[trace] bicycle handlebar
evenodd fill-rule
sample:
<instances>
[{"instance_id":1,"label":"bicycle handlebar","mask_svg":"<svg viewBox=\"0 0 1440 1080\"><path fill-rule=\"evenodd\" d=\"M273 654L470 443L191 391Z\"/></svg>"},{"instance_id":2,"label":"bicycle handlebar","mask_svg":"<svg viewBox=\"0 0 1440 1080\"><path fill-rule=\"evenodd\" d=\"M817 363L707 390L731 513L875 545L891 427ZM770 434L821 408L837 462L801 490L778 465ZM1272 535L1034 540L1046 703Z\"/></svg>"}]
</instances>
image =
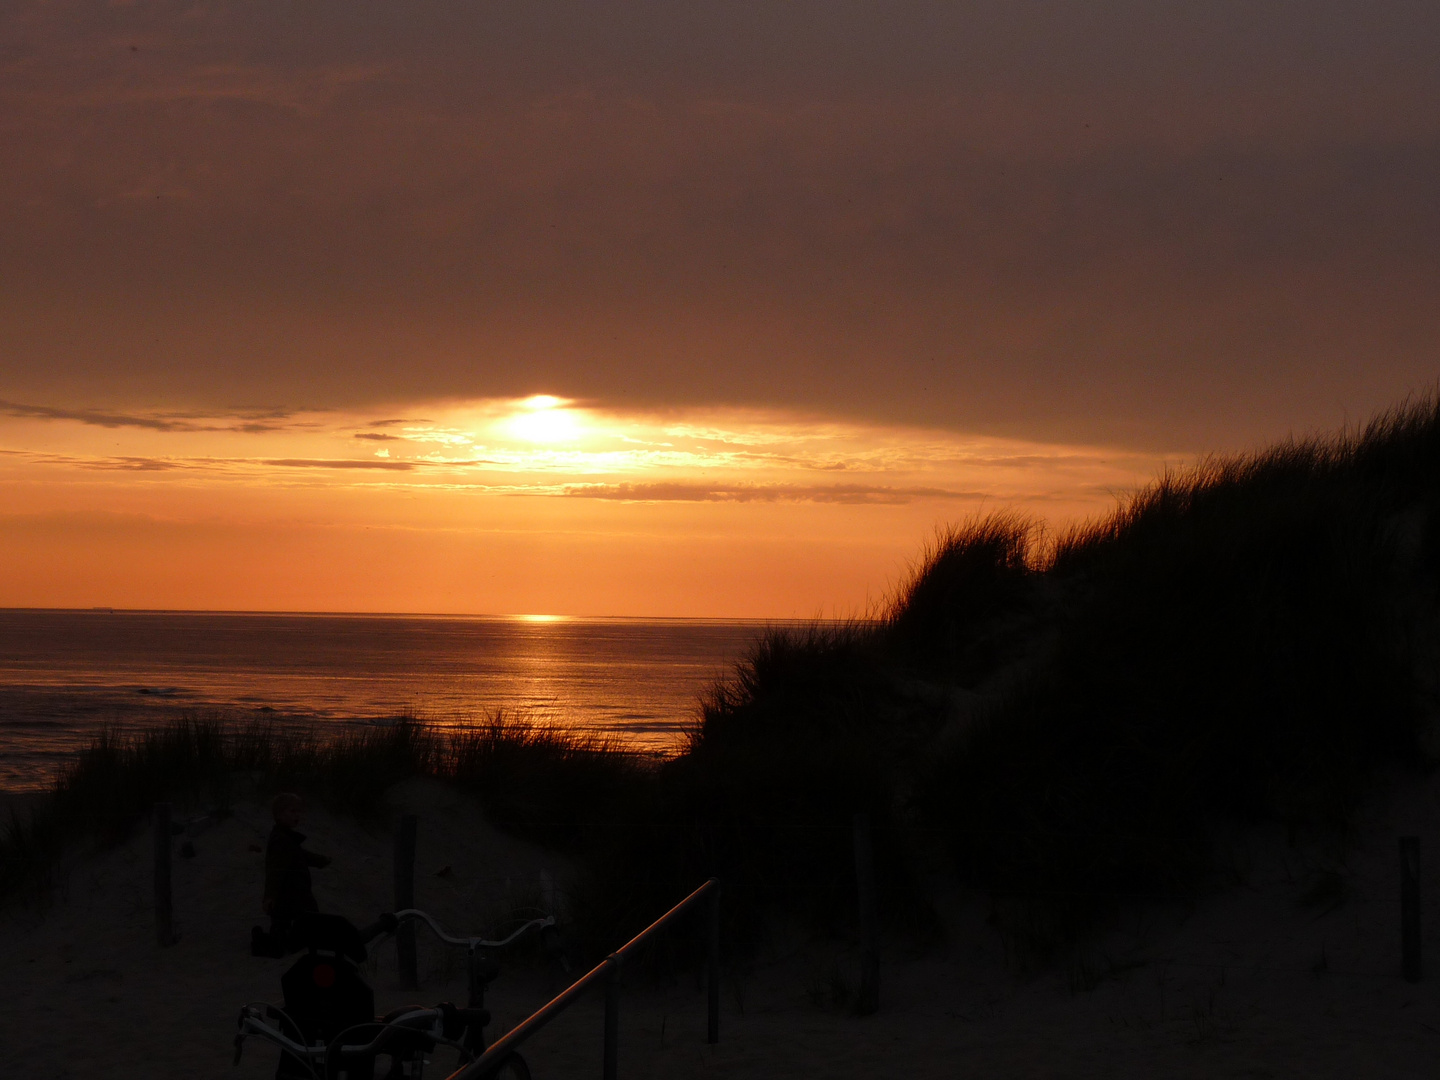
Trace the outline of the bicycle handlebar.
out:
<instances>
[{"instance_id":1,"label":"bicycle handlebar","mask_svg":"<svg viewBox=\"0 0 1440 1080\"><path fill-rule=\"evenodd\" d=\"M328 1058L332 1051L341 1056L372 1054L404 1030L468 1052L468 1048L452 1039L447 1027L458 1021L462 1028L488 1023L489 1015L484 1009L471 1008L458 1009L448 1005L442 1008L413 1010L380 1025L380 1029L370 1042L357 1045L341 1044L339 1035L328 1045L310 1045L292 1038L284 1031L268 1022L271 1015L293 1028L302 1041L304 1037L298 1026L283 1011L262 1003L250 1003L242 1008L235 1040L235 1063L239 1063L242 1043L248 1036L261 1036L291 1053L318 1078L315 1064ZM414 919L422 920L442 942L467 947L473 956L477 948L502 948L532 929L554 927L557 919L552 915L527 921L506 937L498 940L450 935L430 914L412 907L393 913L393 920ZM381 932L393 932L387 924L392 916L383 916L381 921L358 932L366 940ZM414 1024L439 1021L440 1030L425 1031ZM340 1035L370 1026L360 1023Z\"/></svg>"},{"instance_id":2,"label":"bicycle handlebar","mask_svg":"<svg viewBox=\"0 0 1440 1080\"><path fill-rule=\"evenodd\" d=\"M359 1024L345 1030L328 1044L310 1044L293 1039L270 1023L267 1012L295 1027L283 1011L262 1003L251 1003L242 1008L235 1045L235 1063L239 1064L241 1044L247 1036L262 1036L297 1057L314 1073L314 1063L325 1059L333 1052L343 1056L372 1056L402 1032L417 1035L470 1053L466 1046L456 1040L465 1029L488 1022L489 1014L485 1009L455 1007L448 1004L431 1008L415 1008L380 1024ZM352 1031L361 1031L373 1027L380 1028L368 1043L345 1044L340 1040Z\"/></svg>"},{"instance_id":3,"label":"bicycle handlebar","mask_svg":"<svg viewBox=\"0 0 1440 1080\"><path fill-rule=\"evenodd\" d=\"M440 940L450 944L465 946L473 951L476 947L499 948L509 944L532 928L544 928L556 925L555 916L549 916L528 921L503 940L488 940L477 937L461 938L448 934L432 916L421 910L412 908L394 912L396 919L416 919L424 921Z\"/></svg>"}]
</instances>

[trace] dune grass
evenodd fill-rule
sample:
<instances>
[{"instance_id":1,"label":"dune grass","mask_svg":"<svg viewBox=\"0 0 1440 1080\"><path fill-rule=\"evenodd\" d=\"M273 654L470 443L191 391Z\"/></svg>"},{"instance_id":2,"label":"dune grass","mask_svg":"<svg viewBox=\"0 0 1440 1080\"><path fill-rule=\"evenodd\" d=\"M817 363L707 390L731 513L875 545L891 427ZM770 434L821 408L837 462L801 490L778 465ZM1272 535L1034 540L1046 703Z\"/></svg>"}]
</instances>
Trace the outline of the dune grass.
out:
<instances>
[{"instance_id":1,"label":"dune grass","mask_svg":"<svg viewBox=\"0 0 1440 1080\"><path fill-rule=\"evenodd\" d=\"M881 618L866 623L769 632L706 702L688 751L659 769L639 826L617 834L594 871L594 910L631 925L680 882L719 873L752 913L780 906L835 919L853 903L849 826L855 812L868 813L876 831L883 900L897 926L923 924L925 857L941 847L961 880L992 898L995 921L1013 940L1043 956L1095 927L1120 905L1189 899L1216 881L1217 837L1271 821L1306 832L1339 833L1389 769L1429 768L1440 701L1440 409L1430 398L1384 415L1360 431L1284 444L1165 475L1101 520L1057 536L1014 514L994 515L942 533Z\"/></svg>"},{"instance_id":2,"label":"dune grass","mask_svg":"<svg viewBox=\"0 0 1440 1080\"><path fill-rule=\"evenodd\" d=\"M1256 455L1207 463L1192 472L1163 477L1105 521L1062 537L1051 552L1030 559L1035 588L1027 600L1018 594L1010 617L1029 623L1033 652L1022 661L1023 675L996 693L965 739L930 765L919 802L927 819L946 831L958 864L971 881L1010 901L1007 907L1038 940L1067 938L1124 897L1186 895L1206 880L1216 827L1277 821L1294 829L1342 830L1385 766L1427 767L1426 732L1436 713L1434 670L1425 671L1423 642L1435 641L1440 431L1435 405L1428 403L1383 417L1357 435L1289 443Z\"/></svg>"},{"instance_id":3,"label":"dune grass","mask_svg":"<svg viewBox=\"0 0 1440 1080\"><path fill-rule=\"evenodd\" d=\"M497 714L478 723L443 727L405 718L393 724L333 727L234 721L219 713L193 716L128 736L103 729L24 814L15 813L0 832L0 896L43 883L49 867L68 846L118 843L161 800L219 815L226 813L238 790L262 792L301 791L339 812L373 820L383 809L385 792L396 782L415 776L437 777L471 791L493 820L516 833L554 845L575 845L586 810L601 807L646 767L638 759L605 743Z\"/></svg>"}]
</instances>

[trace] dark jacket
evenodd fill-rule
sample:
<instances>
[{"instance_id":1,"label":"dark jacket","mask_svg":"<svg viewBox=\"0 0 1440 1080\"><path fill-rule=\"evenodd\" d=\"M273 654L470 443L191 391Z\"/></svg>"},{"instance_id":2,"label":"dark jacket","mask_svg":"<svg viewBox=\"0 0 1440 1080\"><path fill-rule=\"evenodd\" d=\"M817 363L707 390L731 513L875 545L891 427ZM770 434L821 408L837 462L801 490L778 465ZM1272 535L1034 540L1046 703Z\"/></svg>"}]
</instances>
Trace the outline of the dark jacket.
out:
<instances>
[{"instance_id":1,"label":"dark jacket","mask_svg":"<svg viewBox=\"0 0 1440 1080\"><path fill-rule=\"evenodd\" d=\"M265 861L264 905L277 927L288 924L298 913L319 911L312 889L310 867L328 865L329 859L304 849L305 836L277 822L270 834Z\"/></svg>"}]
</instances>

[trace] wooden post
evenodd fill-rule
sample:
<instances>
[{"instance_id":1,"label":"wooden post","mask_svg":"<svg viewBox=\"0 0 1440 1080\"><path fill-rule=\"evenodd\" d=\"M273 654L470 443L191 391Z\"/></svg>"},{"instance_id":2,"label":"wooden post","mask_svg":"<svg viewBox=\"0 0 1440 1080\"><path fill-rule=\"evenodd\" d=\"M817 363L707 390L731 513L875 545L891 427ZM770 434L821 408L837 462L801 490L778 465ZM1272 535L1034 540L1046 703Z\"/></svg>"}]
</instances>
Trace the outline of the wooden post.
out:
<instances>
[{"instance_id":1,"label":"wooden post","mask_svg":"<svg viewBox=\"0 0 1440 1080\"><path fill-rule=\"evenodd\" d=\"M395 838L394 861L394 909L398 911L414 907L414 881L416 854L417 818L415 814L405 814L400 817ZM419 987L414 925L412 920L404 920L396 930L396 942L399 978L403 986L413 989Z\"/></svg>"},{"instance_id":2,"label":"wooden post","mask_svg":"<svg viewBox=\"0 0 1440 1080\"><path fill-rule=\"evenodd\" d=\"M162 802L154 804L152 816L154 863L154 890L157 944L161 947L168 947L174 944L171 860L171 803Z\"/></svg>"},{"instance_id":3,"label":"wooden post","mask_svg":"<svg viewBox=\"0 0 1440 1080\"><path fill-rule=\"evenodd\" d=\"M603 1053L603 1080L618 1080L618 1023L621 958L618 954L611 954L607 961L611 964L605 985L604 1040Z\"/></svg>"},{"instance_id":4,"label":"wooden post","mask_svg":"<svg viewBox=\"0 0 1440 1080\"><path fill-rule=\"evenodd\" d=\"M861 946L861 965L860 984L857 999L857 1011L861 1016L877 1012L879 1003L879 953L872 837L868 815L856 814L854 818L854 852L857 883Z\"/></svg>"},{"instance_id":5,"label":"wooden post","mask_svg":"<svg viewBox=\"0 0 1440 1080\"><path fill-rule=\"evenodd\" d=\"M708 920L708 967L707 971L708 997L708 1029L707 1040L709 1044L717 1044L719 1040L720 1014L720 881L712 878L712 886L709 905Z\"/></svg>"},{"instance_id":6,"label":"wooden post","mask_svg":"<svg viewBox=\"0 0 1440 1080\"><path fill-rule=\"evenodd\" d=\"M1403 977L1410 982L1418 982L1422 979L1420 894L1420 853L1419 838L1415 836L1400 837L1402 962Z\"/></svg>"}]
</instances>

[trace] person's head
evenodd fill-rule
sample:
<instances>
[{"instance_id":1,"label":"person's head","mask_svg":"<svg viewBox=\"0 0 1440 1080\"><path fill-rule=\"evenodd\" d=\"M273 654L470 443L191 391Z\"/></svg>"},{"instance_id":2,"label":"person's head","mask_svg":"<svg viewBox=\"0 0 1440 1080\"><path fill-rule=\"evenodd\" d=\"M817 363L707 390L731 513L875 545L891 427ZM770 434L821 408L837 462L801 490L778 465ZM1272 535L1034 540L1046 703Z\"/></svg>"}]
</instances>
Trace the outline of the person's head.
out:
<instances>
[{"instance_id":1,"label":"person's head","mask_svg":"<svg viewBox=\"0 0 1440 1080\"><path fill-rule=\"evenodd\" d=\"M299 795L292 793L281 793L274 797L271 804L272 814L275 822L291 829L296 828L301 821L304 806L303 801Z\"/></svg>"}]
</instances>

